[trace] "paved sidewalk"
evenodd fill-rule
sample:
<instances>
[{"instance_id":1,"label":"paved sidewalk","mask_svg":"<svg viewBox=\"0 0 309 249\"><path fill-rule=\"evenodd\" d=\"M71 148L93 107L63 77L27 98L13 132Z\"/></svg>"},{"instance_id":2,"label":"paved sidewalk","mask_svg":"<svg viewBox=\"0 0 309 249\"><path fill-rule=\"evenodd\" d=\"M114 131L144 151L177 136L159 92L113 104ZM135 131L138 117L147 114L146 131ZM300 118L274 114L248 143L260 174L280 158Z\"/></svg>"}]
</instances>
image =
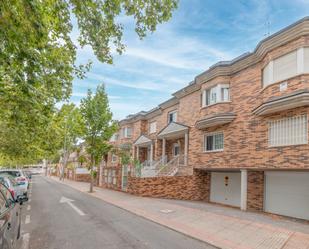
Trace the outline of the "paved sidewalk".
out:
<instances>
[{"instance_id":1,"label":"paved sidewalk","mask_svg":"<svg viewBox=\"0 0 309 249\"><path fill-rule=\"evenodd\" d=\"M288 249L309 249L309 223L292 220L269 215L249 212L243 212L237 209L211 204L200 202L169 200L134 196L129 194L111 190L99 188L95 188L95 192L91 195L131 212L177 231L187 235L206 242L220 248L232 249L277 249L281 248ZM83 192L87 192L89 188L89 183L78 182L66 180L63 183ZM52 177L53 180L60 181L56 178Z\"/></svg>"}]
</instances>

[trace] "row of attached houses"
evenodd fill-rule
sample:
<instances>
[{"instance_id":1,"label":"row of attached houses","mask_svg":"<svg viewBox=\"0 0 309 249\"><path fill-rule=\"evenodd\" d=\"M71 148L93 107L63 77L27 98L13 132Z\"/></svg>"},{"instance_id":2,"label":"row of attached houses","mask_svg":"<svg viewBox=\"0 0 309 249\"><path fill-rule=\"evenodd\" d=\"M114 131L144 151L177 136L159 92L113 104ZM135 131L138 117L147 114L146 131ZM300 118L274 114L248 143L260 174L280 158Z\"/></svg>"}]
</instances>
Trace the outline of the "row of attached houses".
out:
<instances>
[{"instance_id":1,"label":"row of attached houses","mask_svg":"<svg viewBox=\"0 0 309 249\"><path fill-rule=\"evenodd\" d=\"M142 111L119 122L120 131L112 137L111 142L115 147L128 151L135 160L141 162L141 169L133 174L134 165L130 168L122 163L117 153L110 153L106 159L102 181L106 186L136 194L147 196L200 200L238 207L244 210L262 211L309 220L309 156L308 133L309 99L309 18L304 18L261 41L252 53L247 53L231 61L219 62L198 76L187 86L174 93L170 99L149 111Z\"/></svg>"}]
</instances>

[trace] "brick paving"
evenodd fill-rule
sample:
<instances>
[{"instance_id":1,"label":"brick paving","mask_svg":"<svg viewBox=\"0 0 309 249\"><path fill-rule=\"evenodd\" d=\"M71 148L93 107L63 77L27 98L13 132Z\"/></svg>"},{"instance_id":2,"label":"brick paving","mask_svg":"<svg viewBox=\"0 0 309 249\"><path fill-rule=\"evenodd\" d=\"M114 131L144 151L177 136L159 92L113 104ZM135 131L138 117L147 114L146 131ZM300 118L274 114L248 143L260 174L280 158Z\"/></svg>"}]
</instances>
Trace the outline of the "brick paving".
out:
<instances>
[{"instance_id":1,"label":"brick paving","mask_svg":"<svg viewBox=\"0 0 309 249\"><path fill-rule=\"evenodd\" d=\"M99 188L95 188L95 192L91 195L131 212L177 231L197 239L204 241L220 248L229 249L309 249L309 223L276 216L259 213L243 212L236 209L207 203L188 201L181 201L140 197L135 196L117 191ZM68 185L82 192L87 192L89 188L89 183L71 181L65 180L64 184ZM51 178L58 181L58 178Z\"/></svg>"}]
</instances>

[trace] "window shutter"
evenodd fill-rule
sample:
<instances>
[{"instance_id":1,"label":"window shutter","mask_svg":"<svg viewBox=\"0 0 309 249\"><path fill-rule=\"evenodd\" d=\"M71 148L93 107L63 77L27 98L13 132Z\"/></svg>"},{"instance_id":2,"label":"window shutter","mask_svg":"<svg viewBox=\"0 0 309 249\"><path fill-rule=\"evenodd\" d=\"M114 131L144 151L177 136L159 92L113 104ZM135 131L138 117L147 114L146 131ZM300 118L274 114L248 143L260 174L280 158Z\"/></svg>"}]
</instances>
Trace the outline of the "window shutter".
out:
<instances>
[{"instance_id":1,"label":"window shutter","mask_svg":"<svg viewBox=\"0 0 309 249\"><path fill-rule=\"evenodd\" d=\"M201 98L202 102L201 100L202 106L203 107L207 106L206 105L206 90L203 90L201 97L202 99Z\"/></svg>"},{"instance_id":2,"label":"window shutter","mask_svg":"<svg viewBox=\"0 0 309 249\"><path fill-rule=\"evenodd\" d=\"M304 48L304 71L307 73L309 73L309 47L305 47L307 48Z\"/></svg>"},{"instance_id":3,"label":"window shutter","mask_svg":"<svg viewBox=\"0 0 309 249\"><path fill-rule=\"evenodd\" d=\"M270 84L271 83L270 80L269 74L270 68L270 64L268 64L264 67L263 72L263 85L264 87Z\"/></svg>"},{"instance_id":4,"label":"window shutter","mask_svg":"<svg viewBox=\"0 0 309 249\"><path fill-rule=\"evenodd\" d=\"M293 51L293 52L287 54L274 60L273 68L273 72L274 82L280 81L291 77L297 74L297 51Z\"/></svg>"}]
</instances>

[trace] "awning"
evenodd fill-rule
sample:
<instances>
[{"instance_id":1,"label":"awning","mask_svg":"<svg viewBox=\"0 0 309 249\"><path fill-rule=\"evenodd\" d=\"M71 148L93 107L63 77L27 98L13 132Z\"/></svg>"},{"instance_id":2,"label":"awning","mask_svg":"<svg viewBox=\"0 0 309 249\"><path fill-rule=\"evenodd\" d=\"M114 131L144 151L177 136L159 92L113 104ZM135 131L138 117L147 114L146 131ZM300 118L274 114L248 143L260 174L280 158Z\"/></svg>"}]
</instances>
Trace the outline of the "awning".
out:
<instances>
[{"instance_id":1,"label":"awning","mask_svg":"<svg viewBox=\"0 0 309 249\"><path fill-rule=\"evenodd\" d=\"M151 144L152 140L147 137L148 136L142 135L134 142L135 147L136 146L143 146Z\"/></svg>"},{"instance_id":2,"label":"awning","mask_svg":"<svg viewBox=\"0 0 309 249\"><path fill-rule=\"evenodd\" d=\"M270 114L272 114L278 112L295 108L309 105L309 90L307 89L303 89L305 90L296 91L292 93L282 96L272 98L268 100L253 110L253 113L259 116Z\"/></svg>"},{"instance_id":3,"label":"awning","mask_svg":"<svg viewBox=\"0 0 309 249\"><path fill-rule=\"evenodd\" d=\"M158 138L169 138L176 137L182 135L188 131L189 127L185 125L178 123L174 122L170 122L166 127L162 129L158 135Z\"/></svg>"},{"instance_id":4,"label":"awning","mask_svg":"<svg viewBox=\"0 0 309 249\"><path fill-rule=\"evenodd\" d=\"M199 129L204 129L210 127L226 124L231 122L235 119L236 115L237 114L231 113L216 113L218 114L213 114L206 116L202 119L197 121L195 125L196 128Z\"/></svg>"}]
</instances>

